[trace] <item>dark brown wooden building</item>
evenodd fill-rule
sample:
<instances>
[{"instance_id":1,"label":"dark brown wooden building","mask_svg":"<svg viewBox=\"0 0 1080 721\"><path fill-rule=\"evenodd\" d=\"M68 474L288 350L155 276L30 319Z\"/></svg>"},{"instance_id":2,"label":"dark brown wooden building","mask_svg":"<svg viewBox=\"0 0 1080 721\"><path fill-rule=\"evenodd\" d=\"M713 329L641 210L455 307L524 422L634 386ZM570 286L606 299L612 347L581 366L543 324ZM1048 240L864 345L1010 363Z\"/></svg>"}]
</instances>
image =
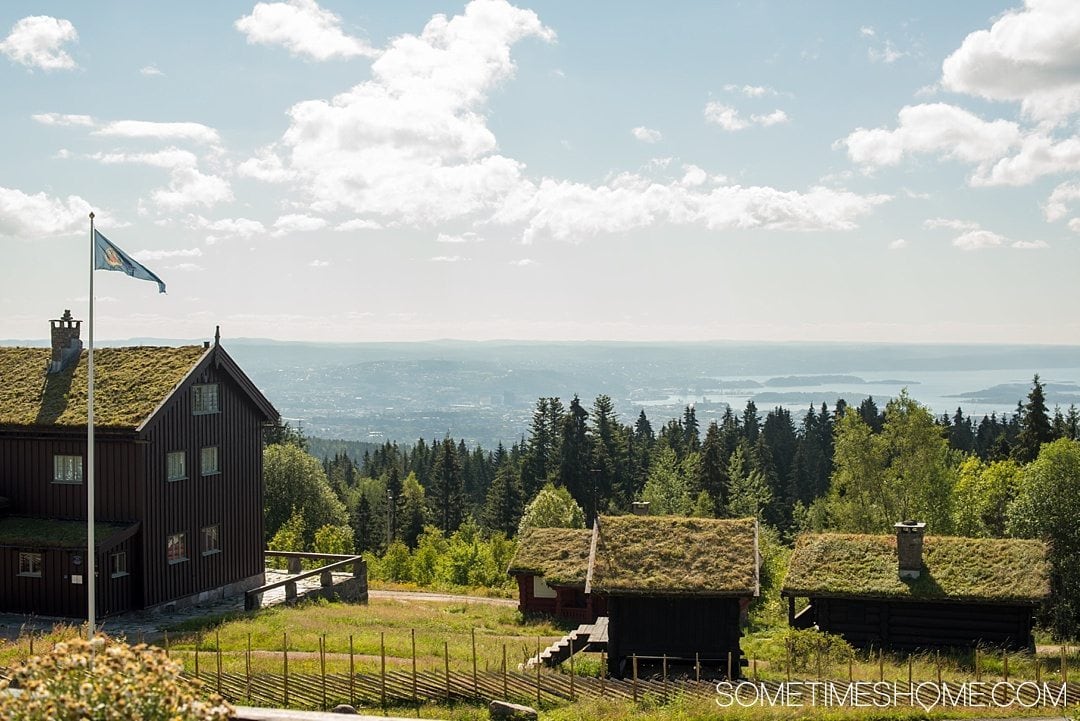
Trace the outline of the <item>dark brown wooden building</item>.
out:
<instances>
[{"instance_id":1,"label":"dark brown wooden building","mask_svg":"<svg viewBox=\"0 0 1080 721\"><path fill-rule=\"evenodd\" d=\"M95 350L95 548L97 572L97 606L100 615L202 600L238 592L263 583L262 430L279 417L275 409L216 341L202 346L101 348ZM66 315L52 322L53 348L0 347L0 610L85 618L87 367L78 337L80 322Z\"/></svg>"},{"instance_id":2,"label":"dark brown wooden building","mask_svg":"<svg viewBox=\"0 0 1080 721\"><path fill-rule=\"evenodd\" d=\"M1036 606L1050 595L1049 570L1044 542L1028 540L923 536L923 524L897 523L897 535L807 534L798 538L781 593L789 599L789 624L798 627L816 627L825 632L839 634L856 647L882 647L907 650L989 645L1013 649L1032 648L1033 617ZM796 598L807 598L810 603L796 614Z\"/></svg>"},{"instance_id":3,"label":"dark brown wooden building","mask_svg":"<svg viewBox=\"0 0 1080 721\"><path fill-rule=\"evenodd\" d=\"M583 623L590 623L606 613L605 599L584 593L593 533L586 529L546 528L534 528L525 531L519 536L514 556L507 571L517 579L519 590L519 609L523 612L540 612Z\"/></svg>"},{"instance_id":4,"label":"dark brown wooden building","mask_svg":"<svg viewBox=\"0 0 1080 721\"><path fill-rule=\"evenodd\" d=\"M693 663L698 659L703 665L725 672L730 652L733 677L739 674L743 654L740 647L742 613L749 601L759 593L759 560L757 546L757 524L755 519L709 519L662 516L600 516L594 528L594 545L585 592L606 597L608 610L608 671L617 678L629 673L632 655L657 663L666 655L670 663Z\"/></svg>"}]
</instances>

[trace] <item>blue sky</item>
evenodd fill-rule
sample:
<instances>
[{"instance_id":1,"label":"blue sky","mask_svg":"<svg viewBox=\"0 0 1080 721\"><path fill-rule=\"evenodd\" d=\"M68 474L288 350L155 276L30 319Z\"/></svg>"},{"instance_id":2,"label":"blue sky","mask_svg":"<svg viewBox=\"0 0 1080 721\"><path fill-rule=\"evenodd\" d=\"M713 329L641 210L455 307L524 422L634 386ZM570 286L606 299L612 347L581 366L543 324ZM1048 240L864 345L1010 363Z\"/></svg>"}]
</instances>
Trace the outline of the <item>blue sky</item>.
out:
<instances>
[{"instance_id":1,"label":"blue sky","mask_svg":"<svg viewBox=\"0 0 1080 721\"><path fill-rule=\"evenodd\" d=\"M63 307L86 316L87 212L96 211L99 230L167 281L167 296L117 274L97 273L97 336L202 338L220 323L224 335L303 340L537 339L938 341L1076 343L1080 223L1080 5L1064 0L1011 3L690 2L372 3L295 0L288 2L97 3L9 2L0 7L0 74L5 91L0 172L1 338L40 338Z\"/></svg>"}]
</instances>

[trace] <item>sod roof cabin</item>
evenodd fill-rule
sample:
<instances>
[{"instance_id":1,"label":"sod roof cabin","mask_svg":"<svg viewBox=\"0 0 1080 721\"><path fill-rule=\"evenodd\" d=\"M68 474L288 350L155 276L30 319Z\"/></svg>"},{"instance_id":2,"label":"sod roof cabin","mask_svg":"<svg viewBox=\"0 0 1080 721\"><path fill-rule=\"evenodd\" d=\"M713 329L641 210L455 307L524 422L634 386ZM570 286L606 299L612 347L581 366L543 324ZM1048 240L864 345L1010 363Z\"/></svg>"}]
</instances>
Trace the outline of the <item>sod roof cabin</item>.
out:
<instances>
[{"instance_id":1,"label":"sod roof cabin","mask_svg":"<svg viewBox=\"0 0 1080 721\"><path fill-rule=\"evenodd\" d=\"M591 622L607 611L603 601L584 592L591 549L592 531L584 529L548 528L531 528L523 532L518 540L515 553L507 571L517 579L519 590L519 609L523 612L544 612L571 620Z\"/></svg>"},{"instance_id":2,"label":"sod roof cabin","mask_svg":"<svg viewBox=\"0 0 1080 721\"><path fill-rule=\"evenodd\" d=\"M98 575L96 606L100 615L198 600L261 585L263 578L262 428L278 419L277 411L216 341L199 346L95 348L95 559ZM51 322L51 348L0 347L0 610L86 618L87 354L80 339L81 322L67 313Z\"/></svg>"},{"instance_id":3,"label":"sod roof cabin","mask_svg":"<svg viewBox=\"0 0 1080 721\"><path fill-rule=\"evenodd\" d=\"M600 516L594 528L594 546L586 591L607 598L609 671L617 677L627 673L633 656L658 659L666 655L671 662L696 662L726 670L730 659L733 676L738 674L741 663L741 617L751 598L759 594L759 558L757 544L757 524L755 519L707 519L663 516L633 515L625 516Z\"/></svg>"},{"instance_id":4,"label":"sod roof cabin","mask_svg":"<svg viewBox=\"0 0 1080 721\"><path fill-rule=\"evenodd\" d=\"M842 635L856 646L886 646L900 649L974 646L981 643L1012 648L1031 647L1034 607L1049 597L1050 589L1046 544L1031 540L923 536L925 525L907 521L896 525L897 535L807 534L798 538L781 593L789 599L789 622L796 627L818 626L821 630ZM810 604L796 615L795 598L807 598Z\"/></svg>"}]
</instances>

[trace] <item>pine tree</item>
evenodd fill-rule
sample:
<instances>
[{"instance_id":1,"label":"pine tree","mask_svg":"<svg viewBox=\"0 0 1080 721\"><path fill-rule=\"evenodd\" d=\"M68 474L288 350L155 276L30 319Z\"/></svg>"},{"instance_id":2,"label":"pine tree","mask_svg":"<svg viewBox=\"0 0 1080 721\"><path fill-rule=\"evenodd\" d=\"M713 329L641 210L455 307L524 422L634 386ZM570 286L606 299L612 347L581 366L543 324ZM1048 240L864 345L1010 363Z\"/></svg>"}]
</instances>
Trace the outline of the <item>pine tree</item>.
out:
<instances>
[{"instance_id":1,"label":"pine tree","mask_svg":"<svg viewBox=\"0 0 1080 721\"><path fill-rule=\"evenodd\" d=\"M402 499L399 526L400 538L409 548L415 548L418 540L427 522L427 513L424 489L420 484L415 473L409 473L402 485Z\"/></svg>"},{"instance_id":2,"label":"pine tree","mask_svg":"<svg viewBox=\"0 0 1080 721\"><path fill-rule=\"evenodd\" d=\"M1043 444L1053 441L1053 431L1047 412L1043 385L1040 381L1039 375L1035 374L1033 381L1033 386L1028 396L1028 403L1023 406L1020 419L1020 428L1013 451L1014 457L1021 463L1028 463L1035 460Z\"/></svg>"},{"instance_id":3,"label":"pine tree","mask_svg":"<svg viewBox=\"0 0 1080 721\"><path fill-rule=\"evenodd\" d=\"M588 412L580 405L580 399L575 395L561 424L560 433L559 483L564 486L579 505L585 510L587 523L591 524L597 512L597 500L594 485L596 481L590 463L590 450L587 434Z\"/></svg>"},{"instance_id":4,"label":"pine tree","mask_svg":"<svg viewBox=\"0 0 1080 721\"><path fill-rule=\"evenodd\" d=\"M353 531L354 547L357 553L374 549L377 544L372 537L372 509L365 495L361 493L350 513L349 524Z\"/></svg>"},{"instance_id":5,"label":"pine tree","mask_svg":"<svg viewBox=\"0 0 1080 721\"><path fill-rule=\"evenodd\" d=\"M725 508L727 504L727 481L726 470L728 458L724 455L725 449L718 424L714 421L708 426L700 454L700 461L697 467L698 472L693 485L693 491L697 493L703 492L708 494L712 502L714 508Z\"/></svg>"},{"instance_id":6,"label":"pine tree","mask_svg":"<svg viewBox=\"0 0 1080 721\"><path fill-rule=\"evenodd\" d=\"M682 446L684 455L689 453L698 451L700 447L699 425L696 416L696 411L693 405L687 405L684 410L684 414L682 424L683 433Z\"/></svg>"},{"instance_id":7,"label":"pine tree","mask_svg":"<svg viewBox=\"0 0 1080 721\"><path fill-rule=\"evenodd\" d=\"M760 424L756 405L752 399L748 399L742 415L743 429L743 437L752 445L757 441L760 430Z\"/></svg>"},{"instance_id":8,"label":"pine tree","mask_svg":"<svg viewBox=\"0 0 1080 721\"><path fill-rule=\"evenodd\" d=\"M511 538L516 531L522 514L524 502L518 475L512 466L506 464L498 469L487 493L482 517L485 527L492 531L501 532Z\"/></svg>"},{"instance_id":9,"label":"pine tree","mask_svg":"<svg viewBox=\"0 0 1080 721\"><path fill-rule=\"evenodd\" d=\"M464 517L464 482L457 451L453 442L448 435L436 450L436 458L429 486L436 524L444 533L451 533L457 529Z\"/></svg>"}]
</instances>

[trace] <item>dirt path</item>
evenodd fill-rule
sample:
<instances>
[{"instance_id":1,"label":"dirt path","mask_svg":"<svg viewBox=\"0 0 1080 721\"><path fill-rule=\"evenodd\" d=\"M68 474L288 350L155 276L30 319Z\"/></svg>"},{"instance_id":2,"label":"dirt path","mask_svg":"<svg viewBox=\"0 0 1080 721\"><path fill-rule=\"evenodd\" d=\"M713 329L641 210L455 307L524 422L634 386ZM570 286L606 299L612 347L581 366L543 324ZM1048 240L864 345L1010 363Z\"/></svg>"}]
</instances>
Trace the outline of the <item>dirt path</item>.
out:
<instances>
[{"instance_id":1,"label":"dirt path","mask_svg":"<svg viewBox=\"0 0 1080 721\"><path fill-rule=\"evenodd\" d=\"M517 600L503 598L437 593L406 591L380 590L369 590L369 598L380 598L451 603L457 602L476 603L505 606L517 606Z\"/></svg>"}]
</instances>

